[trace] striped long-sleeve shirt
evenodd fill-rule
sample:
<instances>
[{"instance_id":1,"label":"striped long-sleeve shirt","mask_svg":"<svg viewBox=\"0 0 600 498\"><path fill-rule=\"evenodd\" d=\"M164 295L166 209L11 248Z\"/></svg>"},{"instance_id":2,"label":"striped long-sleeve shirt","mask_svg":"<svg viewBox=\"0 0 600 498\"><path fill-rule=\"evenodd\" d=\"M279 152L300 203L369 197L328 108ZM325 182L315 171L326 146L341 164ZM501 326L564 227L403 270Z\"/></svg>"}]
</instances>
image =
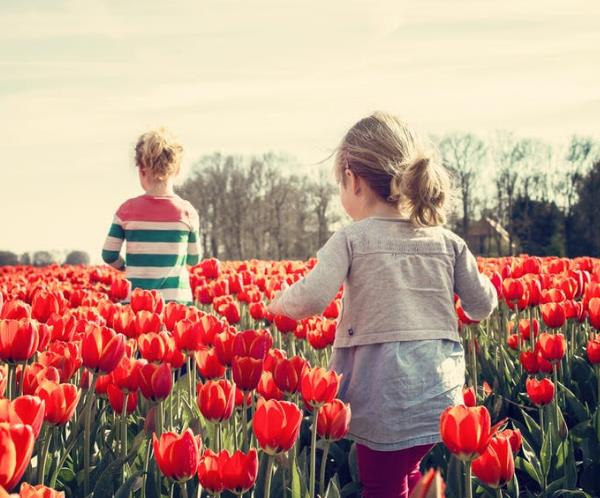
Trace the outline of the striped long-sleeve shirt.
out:
<instances>
[{"instance_id":1,"label":"striped long-sleeve shirt","mask_svg":"<svg viewBox=\"0 0 600 498\"><path fill-rule=\"evenodd\" d=\"M173 301L191 303L192 299L188 273L186 265L194 265L198 263L199 221L197 212L191 204L177 196L157 196L144 195L128 200L120 206L115 215L103 248L102 257L105 262L114 266L125 266L126 276L131 282L132 288L153 289L160 291L166 301ZM126 241L124 265L121 259L120 252L124 241Z\"/></svg>"}]
</instances>

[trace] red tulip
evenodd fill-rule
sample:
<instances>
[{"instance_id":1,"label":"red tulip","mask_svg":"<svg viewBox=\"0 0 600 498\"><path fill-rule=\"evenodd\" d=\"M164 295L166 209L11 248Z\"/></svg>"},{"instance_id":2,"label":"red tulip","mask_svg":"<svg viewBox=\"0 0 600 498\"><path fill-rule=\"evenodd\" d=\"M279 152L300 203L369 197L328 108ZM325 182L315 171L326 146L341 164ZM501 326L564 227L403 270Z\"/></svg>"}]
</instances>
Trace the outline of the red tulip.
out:
<instances>
[{"instance_id":1,"label":"red tulip","mask_svg":"<svg viewBox=\"0 0 600 498\"><path fill-rule=\"evenodd\" d=\"M521 336L523 340L529 340L530 336L531 328L529 319L521 319L518 326ZM537 335L539 330L539 322L535 319L533 319L533 327L534 339Z\"/></svg>"},{"instance_id":2,"label":"red tulip","mask_svg":"<svg viewBox=\"0 0 600 498\"><path fill-rule=\"evenodd\" d=\"M588 341L586 348L587 355L588 359L591 364L600 364L600 336L597 335Z\"/></svg>"},{"instance_id":3,"label":"red tulip","mask_svg":"<svg viewBox=\"0 0 600 498\"><path fill-rule=\"evenodd\" d=\"M297 326L297 321L293 319L286 316L280 315L274 315L274 323L279 332L284 333L294 332Z\"/></svg>"},{"instance_id":4,"label":"red tulip","mask_svg":"<svg viewBox=\"0 0 600 498\"><path fill-rule=\"evenodd\" d=\"M207 381L204 385L200 384L196 387L198 392L197 399L197 405L204 418L212 422L221 422L228 419L232 416L235 405L235 387L227 380L222 379L217 381Z\"/></svg>"},{"instance_id":5,"label":"red tulip","mask_svg":"<svg viewBox=\"0 0 600 498\"><path fill-rule=\"evenodd\" d=\"M537 353L530 351L524 351L520 353L519 358L521 364L523 368L527 373L532 374L538 373L539 369L537 358Z\"/></svg>"},{"instance_id":6,"label":"red tulip","mask_svg":"<svg viewBox=\"0 0 600 498\"><path fill-rule=\"evenodd\" d=\"M169 363L173 369L177 369L182 367L186 362L186 357L183 352L178 349L175 343L174 338L167 333L160 333L164 335L163 336L166 348L165 354L164 361Z\"/></svg>"},{"instance_id":7,"label":"red tulip","mask_svg":"<svg viewBox=\"0 0 600 498\"><path fill-rule=\"evenodd\" d=\"M285 397L284 393L278 388L273 379L273 376L271 372L267 370L264 370L261 375L259 382L256 389L258 394L267 400L274 399L279 400L283 400Z\"/></svg>"},{"instance_id":8,"label":"red tulip","mask_svg":"<svg viewBox=\"0 0 600 498\"><path fill-rule=\"evenodd\" d=\"M541 333L538 339L539 349L546 360L547 360L553 363L561 361L565 354L566 350L566 342L565 337L561 334L557 334Z\"/></svg>"},{"instance_id":9,"label":"red tulip","mask_svg":"<svg viewBox=\"0 0 600 498\"><path fill-rule=\"evenodd\" d=\"M136 329L136 315L128 305L120 308L112 314L110 322L112 327L116 332L124 334L125 336L133 338L139 336L139 332Z\"/></svg>"},{"instance_id":10,"label":"red tulip","mask_svg":"<svg viewBox=\"0 0 600 498\"><path fill-rule=\"evenodd\" d=\"M54 366L46 367L40 363L34 363L27 366L21 372L20 378L22 383L23 394L28 395L34 395L40 383L45 380L49 380L56 383L60 383L60 373Z\"/></svg>"},{"instance_id":11,"label":"red tulip","mask_svg":"<svg viewBox=\"0 0 600 498\"><path fill-rule=\"evenodd\" d=\"M258 359L265 359L268 351L271 347L273 342L272 338L268 332L262 328L258 330L245 330L235 335L233 351L235 356L249 356Z\"/></svg>"},{"instance_id":12,"label":"red tulip","mask_svg":"<svg viewBox=\"0 0 600 498\"><path fill-rule=\"evenodd\" d=\"M273 373L274 368L276 363L282 359L287 358L287 353L281 349L275 348L271 348L267 353L263 366L264 370Z\"/></svg>"},{"instance_id":13,"label":"red tulip","mask_svg":"<svg viewBox=\"0 0 600 498\"><path fill-rule=\"evenodd\" d=\"M412 491L409 498L444 498L445 494L445 484L439 471L431 467L421 478L414 489Z\"/></svg>"},{"instance_id":14,"label":"red tulip","mask_svg":"<svg viewBox=\"0 0 600 498\"><path fill-rule=\"evenodd\" d=\"M223 481L221 477L221 463L219 457L223 452L217 454L209 449L206 449L200 458L198 469L198 478L203 489L213 494L217 494L224 490Z\"/></svg>"},{"instance_id":15,"label":"red tulip","mask_svg":"<svg viewBox=\"0 0 600 498\"><path fill-rule=\"evenodd\" d=\"M30 461L32 454L35 440L32 428L28 425L18 424L0 423L0 488L11 489L18 483L25 471Z\"/></svg>"},{"instance_id":16,"label":"red tulip","mask_svg":"<svg viewBox=\"0 0 600 498\"><path fill-rule=\"evenodd\" d=\"M308 362L299 356L295 356L289 359L283 358L276 360L272 371L274 380L278 388L287 393L294 393L298 391L304 370L304 369L309 367Z\"/></svg>"},{"instance_id":17,"label":"red tulip","mask_svg":"<svg viewBox=\"0 0 600 498\"><path fill-rule=\"evenodd\" d=\"M55 367L60 372L60 382L68 382L79 368L82 364L82 360L79 343L68 343L56 342L51 344L47 351L45 351L39 355L39 362L45 366L50 367Z\"/></svg>"},{"instance_id":18,"label":"red tulip","mask_svg":"<svg viewBox=\"0 0 600 498\"><path fill-rule=\"evenodd\" d=\"M546 378L539 380L532 377L529 377L526 382L526 390L531 402L537 405L545 405L551 402L554 396L554 386L553 382Z\"/></svg>"},{"instance_id":19,"label":"red tulip","mask_svg":"<svg viewBox=\"0 0 600 498\"><path fill-rule=\"evenodd\" d=\"M246 454L239 450L234 453L230 456L226 450L219 454L219 462L223 487L237 494L243 494L254 486L257 477L258 467L258 457L256 449L252 449Z\"/></svg>"},{"instance_id":20,"label":"red tulip","mask_svg":"<svg viewBox=\"0 0 600 498\"><path fill-rule=\"evenodd\" d=\"M463 387L463 398L465 406L469 407L473 407L477 405L477 403L475 391L473 387L469 387Z\"/></svg>"},{"instance_id":21,"label":"red tulip","mask_svg":"<svg viewBox=\"0 0 600 498\"><path fill-rule=\"evenodd\" d=\"M116 333L110 328L101 326L91 325L83 339L82 344L82 356L84 366L96 372L109 373L115 369L125 354L126 339L124 335Z\"/></svg>"},{"instance_id":22,"label":"red tulip","mask_svg":"<svg viewBox=\"0 0 600 498\"><path fill-rule=\"evenodd\" d=\"M160 314L164 306L164 299L158 290L143 290L136 287L131 294L130 303L131 307L135 313L144 310Z\"/></svg>"},{"instance_id":23,"label":"red tulip","mask_svg":"<svg viewBox=\"0 0 600 498\"><path fill-rule=\"evenodd\" d=\"M502 283L503 296L507 304L510 308L514 308L515 304L522 299L525 293L525 286L522 279L505 278Z\"/></svg>"},{"instance_id":24,"label":"red tulip","mask_svg":"<svg viewBox=\"0 0 600 498\"><path fill-rule=\"evenodd\" d=\"M329 441L335 441L343 438L348 434L351 415L350 404L344 404L340 399L334 399L333 401L322 406L319 410L317 420L317 432L320 437Z\"/></svg>"},{"instance_id":25,"label":"red tulip","mask_svg":"<svg viewBox=\"0 0 600 498\"><path fill-rule=\"evenodd\" d=\"M519 339L518 334L512 334L507 337L507 343L508 347L514 350L518 350L519 344Z\"/></svg>"},{"instance_id":26,"label":"red tulip","mask_svg":"<svg viewBox=\"0 0 600 498\"><path fill-rule=\"evenodd\" d=\"M329 371L321 367L305 368L301 381L301 394L305 403L311 407L317 408L326 403L330 402L336 397L339 387L341 376L333 371Z\"/></svg>"},{"instance_id":27,"label":"red tulip","mask_svg":"<svg viewBox=\"0 0 600 498\"><path fill-rule=\"evenodd\" d=\"M314 349L319 350L324 349L333 344L335 338L335 334L337 326L336 322L332 320L318 320L313 327L308 328L306 336L309 343Z\"/></svg>"},{"instance_id":28,"label":"red tulip","mask_svg":"<svg viewBox=\"0 0 600 498\"><path fill-rule=\"evenodd\" d=\"M124 278L115 278L112 282L110 287L109 296L112 301L116 302L126 300L131 290L131 282Z\"/></svg>"},{"instance_id":29,"label":"red tulip","mask_svg":"<svg viewBox=\"0 0 600 498\"><path fill-rule=\"evenodd\" d=\"M137 392L133 392L127 393L122 390L113 384L108 384L107 390L108 400L112 409L116 414L120 415L122 414L125 402L125 398L127 397L127 407L126 414L129 415L133 413L137 407Z\"/></svg>"},{"instance_id":30,"label":"red tulip","mask_svg":"<svg viewBox=\"0 0 600 498\"><path fill-rule=\"evenodd\" d=\"M238 305L234 302L227 302L219 307L218 312L225 317L228 323L233 325L239 323L240 319L240 313Z\"/></svg>"},{"instance_id":31,"label":"red tulip","mask_svg":"<svg viewBox=\"0 0 600 498\"><path fill-rule=\"evenodd\" d=\"M45 406L44 401L36 396L25 395L16 398L11 401L7 399L0 399L0 423L4 422L12 424L23 424L31 426L35 439L39 436L42 424L44 420Z\"/></svg>"},{"instance_id":32,"label":"red tulip","mask_svg":"<svg viewBox=\"0 0 600 498\"><path fill-rule=\"evenodd\" d=\"M173 384L173 379L171 369L168 364L157 365L150 363L142 366L139 371L140 389L144 397L153 401L158 401L166 399L172 390Z\"/></svg>"},{"instance_id":33,"label":"red tulip","mask_svg":"<svg viewBox=\"0 0 600 498\"><path fill-rule=\"evenodd\" d=\"M232 369L233 379L236 385L243 391L250 391L256 388L260 379L263 369L264 360L255 358L248 356L235 356L233 359Z\"/></svg>"},{"instance_id":34,"label":"red tulip","mask_svg":"<svg viewBox=\"0 0 600 498\"><path fill-rule=\"evenodd\" d=\"M566 320L565 312L563 306L559 303L553 302L541 304L541 310L542 318L545 324L550 328L559 328L563 326Z\"/></svg>"},{"instance_id":35,"label":"red tulip","mask_svg":"<svg viewBox=\"0 0 600 498\"><path fill-rule=\"evenodd\" d=\"M31 309L30 305L22 301L18 300L9 300L11 301L6 301L1 309L0 318L5 319L19 320L24 318L27 319L31 318Z\"/></svg>"},{"instance_id":36,"label":"red tulip","mask_svg":"<svg viewBox=\"0 0 600 498\"><path fill-rule=\"evenodd\" d=\"M460 405L446 408L442 414L440 420L440 433L445 446L461 460L470 460L483 453L489 441L492 434L490 415L488 411L484 406L470 407Z\"/></svg>"},{"instance_id":37,"label":"red tulip","mask_svg":"<svg viewBox=\"0 0 600 498\"><path fill-rule=\"evenodd\" d=\"M215 316L210 314L204 314L206 315L199 316L195 318L199 325L203 341L207 345L214 345L214 340L216 335L224 331L228 326L227 324Z\"/></svg>"},{"instance_id":38,"label":"red tulip","mask_svg":"<svg viewBox=\"0 0 600 498\"><path fill-rule=\"evenodd\" d=\"M137 340L139 350L142 357L143 358L150 362L160 363L164 361L167 350L167 345L165 339L165 334L150 333L141 335L140 335Z\"/></svg>"},{"instance_id":39,"label":"red tulip","mask_svg":"<svg viewBox=\"0 0 600 498\"><path fill-rule=\"evenodd\" d=\"M202 349L194 353L197 369L204 379L214 379L223 377L225 374L225 366L221 364L215 351L214 348L203 347Z\"/></svg>"},{"instance_id":40,"label":"red tulip","mask_svg":"<svg viewBox=\"0 0 600 498\"><path fill-rule=\"evenodd\" d=\"M134 392L138 390L140 382L139 377L140 368L147 362L144 360L139 360L125 356L123 358L116 368L111 373L112 380L118 388L126 392Z\"/></svg>"},{"instance_id":41,"label":"red tulip","mask_svg":"<svg viewBox=\"0 0 600 498\"><path fill-rule=\"evenodd\" d=\"M62 315L54 314L47 320L46 324L51 327L51 340L68 342L72 340L75 333L78 322L77 318L73 314Z\"/></svg>"},{"instance_id":42,"label":"red tulip","mask_svg":"<svg viewBox=\"0 0 600 498\"><path fill-rule=\"evenodd\" d=\"M597 330L600 330L600 297L594 297L589 300L588 305L588 319L592 327L593 327Z\"/></svg>"},{"instance_id":43,"label":"red tulip","mask_svg":"<svg viewBox=\"0 0 600 498\"><path fill-rule=\"evenodd\" d=\"M145 310L140 310L135 316L133 322L133 326L136 337L142 334L151 333L157 333L161 331L163 325L160 317L157 313L153 313Z\"/></svg>"},{"instance_id":44,"label":"red tulip","mask_svg":"<svg viewBox=\"0 0 600 498\"><path fill-rule=\"evenodd\" d=\"M73 384L58 384L48 381L43 381L36 391L36 395L40 397L45 403L45 421L52 425L64 425L71 419L77 406L81 392Z\"/></svg>"},{"instance_id":45,"label":"red tulip","mask_svg":"<svg viewBox=\"0 0 600 498\"><path fill-rule=\"evenodd\" d=\"M28 360L36 353L39 339L37 326L34 321L25 319L19 320L0 320L0 359L10 363L18 362Z\"/></svg>"},{"instance_id":46,"label":"red tulip","mask_svg":"<svg viewBox=\"0 0 600 498\"><path fill-rule=\"evenodd\" d=\"M155 433L153 436L153 445L155 458L160 471L167 477L176 481L182 482L187 480L194 476L198 469L200 457L201 443L200 436L194 436L191 429L187 429L180 436L174 432L164 432L158 440Z\"/></svg>"},{"instance_id":47,"label":"red tulip","mask_svg":"<svg viewBox=\"0 0 600 498\"><path fill-rule=\"evenodd\" d=\"M287 451L292 447L298 437L300 426L302 419L302 413L298 407L294 404L286 401L267 400L260 398L257 404L256 411L252 419L253 430L258 442L261 447L267 454L272 455Z\"/></svg>"},{"instance_id":48,"label":"red tulip","mask_svg":"<svg viewBox=\"0 0 600 498\"><path fill-rule=\"evenodd\" d=\"M229 328L214 336L214 347L220 362L226 366L231 366L233 358L236 332L234 328Z\"/></svg>"},{"instance_id":49,"label":"red tulip","mask_svg":"<svg viewBox=\"0 0 600 498\"><path fill-rule=\"evenodd\" d=\"M186 319L188 309L186 305L179 303L174 302L170 302L165 305L163 312L163 317L165 326L169 331L173 331L175 324L181 320Z\"/></svg>"},{"instance_id":50,"label":"red tulip","mask_svg":"<svg viewBox=\"0 0 600 498\"><path fill-rule=\"evenodd\" d=\"M37 485L33 486L25 482L21 483L20 491L18 497L21 498L65 498L65 493L42 485Z\"/></svg>"},{"instance_id":51,"label":"red tulip","mask_svg":"<svg viewBox=\"0 0 600 498\"><path fill-rule=\"evenodd\" d=\"M249 313L253 320L258 321L265 320L266 315L267 311L266 305L262 302L253 302L248 306Z\"/></svg>"},{"instance_id":52,"label":"red tulip","mask_svg":"<svg viewBox=\"0 0 600 498\"><path fill-rule=\"evenodd\" d=\"M486 484L494 488L500 487L512 479L515 471L513 453L509 440L504 437L493 437L485 450L481 455L473 461L472 466L473 472L477 478Z\"/></svg>"},{"instance_id":53,"label":"red tulip","mask_svg":"<svg viewBox=\"0 0 600 498\"><path fill-rule=\"evenodd\" d=\"M522 445L522 435L519 429L514 430L510 429L506 429L501 432L497 433L496 437L502 437L507 438L509 442L513 453L517 453L520 449Z\"/></svg>"},{"instance_id":54,"label":"red tulip","mask_svg":"<svg viewBox=\"0 0 600 498\"><path fill-rule=\"evenodd\" d=\"M202 332L202 327L199 322L195 322L189 319L185 319L176 323L173 333L173 337L178 349L188 354L191 352L197 351L205 346L204 339Z\"/></svg>"},{"instance_id":55,"label":"red tulip","mask_svg":"<svg viewBox=\"0 0 600 498\"><path fill-rule=\"evenodd\" d=\"M52 314L59 313L61 307L61 303L58 295L54 293L45 291L37 291L33 298L32 305L32 317L41 322L45 323Z\"/></svg>"},{"instance_id":56,"label":"red tulip","mask_svg":"<svg viewBox=\"0 0 600 498\"><path fill-rule=\"evenodd\" d=\"M253 397L251 392L245 392L241 390L238 386L235 386L235 407L241 407L245 404L247 407L251 406Z\"/></svg>"},{"instance_id":57,"label":"red tulip","mask_svg":"<svg viewBox=\"0 0 600 498\"><path fill-rule=\"evenodd\" d=\"M215 279L219 277L221 272L220 263L218 259L214 258L210 258L201 262L195 269L197 268L200 270L200 274L209 279Z\"/></svg>"}]
</instances>

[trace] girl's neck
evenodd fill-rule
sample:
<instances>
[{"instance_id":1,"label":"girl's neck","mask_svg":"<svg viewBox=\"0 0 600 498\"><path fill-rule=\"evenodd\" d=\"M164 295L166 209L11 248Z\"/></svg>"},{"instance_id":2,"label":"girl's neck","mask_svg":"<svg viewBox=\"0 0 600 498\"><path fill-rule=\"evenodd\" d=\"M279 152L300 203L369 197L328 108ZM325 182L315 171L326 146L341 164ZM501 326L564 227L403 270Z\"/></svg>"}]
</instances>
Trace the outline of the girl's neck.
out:
<instances>
[{"instance_id":1,"label":"girl's neck","mask_svg":"<svg viewBox=\"0 0 600 498\"><path fill-rule=\"evenodd\" d=\"M362 213L361 219L373 217L392 218L404 218L407 216L396 206L392 205L388 203L377 200L371 204L365 206Z\"/></svg>"},{"instance_id":2,"label":"girl's neck","mask_svg":"<svg viewBox=\"0 0 600 498\"><path fill-rule=\"evenodd\" d=\"M163 183L155 183L148 185L145 191L146 195L159 197L166 196L174 196L175 194L172 182L168 181Z\"/></svg>"}]
</instances>

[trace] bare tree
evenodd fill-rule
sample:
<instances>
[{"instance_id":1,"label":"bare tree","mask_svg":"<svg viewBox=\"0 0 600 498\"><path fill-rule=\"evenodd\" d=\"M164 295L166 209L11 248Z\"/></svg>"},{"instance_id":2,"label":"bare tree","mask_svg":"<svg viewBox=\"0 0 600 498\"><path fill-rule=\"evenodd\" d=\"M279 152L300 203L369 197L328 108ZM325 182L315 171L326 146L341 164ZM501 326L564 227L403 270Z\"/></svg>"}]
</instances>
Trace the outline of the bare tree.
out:
<instances>
[{"instance_id":1,"label":"bare tree","mask_svg":"<svg viewBox=\"0 0 600 498\"><path fill-rule=\"evenodd\" d=\"M486 152L486 147L484 142L473 134L465 134L453 133L444 136L440 141L438 146L442 155L443 163L451 172L455 178L460 189L462 207L461 234L464 238L468 236L470 219L472 220L475 197L473 193L479 171L480 171Z\"/></svg>"}]
</instances>

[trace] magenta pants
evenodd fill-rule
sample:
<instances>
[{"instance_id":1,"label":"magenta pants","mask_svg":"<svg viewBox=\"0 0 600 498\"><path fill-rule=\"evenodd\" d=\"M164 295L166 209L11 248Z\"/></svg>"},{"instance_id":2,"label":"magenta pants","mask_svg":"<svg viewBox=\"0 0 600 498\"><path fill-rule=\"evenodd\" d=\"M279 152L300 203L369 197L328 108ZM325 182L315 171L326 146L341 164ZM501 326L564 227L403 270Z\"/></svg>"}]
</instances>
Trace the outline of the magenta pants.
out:
<instances>
[{"instance_id":1,"label":"magenta pants","mask_svg":"<svg viewBox=\"0 0 600 498\"><path fill-rule=\"evenodd\" d=\"M421 477L419 469L421 460L434 445L431 444L413 447L397 451L377 451L357 443L357 453L359 473L362 486L362 498L408 498L410 492L416 485Z\"/></svg>"}]
</instances>

